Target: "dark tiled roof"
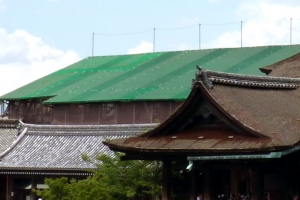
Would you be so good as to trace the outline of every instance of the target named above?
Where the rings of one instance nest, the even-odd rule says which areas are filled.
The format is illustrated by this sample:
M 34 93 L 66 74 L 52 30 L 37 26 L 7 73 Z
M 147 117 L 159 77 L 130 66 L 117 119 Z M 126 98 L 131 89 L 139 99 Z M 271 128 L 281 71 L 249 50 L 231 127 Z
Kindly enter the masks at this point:
M 223 127 L 218 127 L 212 128 L 206 127 L 202 127 L 201 130 L 192 130 L 175 133 L 170 135 L 150 137 L 139 137 L 125 138 L 107 142 L 116 145 L 120 145 L 124 148 L 137 148 L 141 151 L 145 151 L 152 150 L 158 152 L 166 152 L 170 153 L 183 152 L 187 152 L 192 154 L 198 152 L 199 150 L 203 151 L 210 150 L 221 151 L 225 152 L 231 151 L 234 149 L 239 149 L 245 152 L 251 150 L 261 148 L 259 149 L 264 149 L 272 145 L 276 145 L 277 141 L 267 138 L 263 138 L 251 137 L 243 135 Z
M 17 144 L 1 158 L 0 165 L 0 169 L 13 170 L 83 170 L 95 168 L 93 164 L 82 160 L 82 155 L 88 155 L 93 161 L 97 155 L 104 154 L 113 155 L 113 152 L 109 150 L 106 146 L 102 144 L 102 141 L 133 136 L 146 131 L 154 127 L 157 124 L 125 125 L 43 125 L 22 124 L 23 135 L 19 136 L 16 142 Z
M 291 56 L 291 57 L 275 63 L 271 65 L 265 66 L 267 67 L 260 68 L 261 71 L 271 76 L 284 77 L 292 77 L 296 78 L 300 77 L 300 54 L 295 54 L 297 55 Z
M 280 89 L 295 89 L 299 87 L 300 79 L 298 78 L 283 77 L 261 76 L 244 75 L 227 73 L 217 72 L 210 71 L 202 69 L 197 66 L 199 70 L 196 74 L 196 81 L 199 81 L 205 83 L 210 89 L 213 87 L 213 83 L 228 85 L 247 87 L 263 88 Z
M 292 148 L 300 142 L 300 99 L 299 78 L 272 77 L 249 76 L 226 73 L 213 72 L 200 69 L 197 73 L 192 92 L 182 106 L 168 119 L 158 127 L 138 137 L 128 138 L 105 142 L 111 149 L 126 152 L 160 152 L 177 154 L 182 153 L 186 155 L 193 153 L 217 152 L 221 153 L 230 152 L 260 152 L 273 151 Z M 203 105 L 207 105 L 211 112 L 220 118 L 225 124 L 227 128 L 220 126 L 211 127 L 205 126 L 195 122 L 203 109 Z M 193 129 L 189 124 L 193 123 Z
M 276 145 L 292 145 L 300 140 L 300 103 L 299 90 L 300 78 L 276 77 L 260 77 L 252 76 L 234 75 L 228 74 L 229 81 L 236 81 L 238 76 L 242 77 L 236 82 L 243 82 L 247 80 L 249 84 L 242 85 L 239 83 L 235 84 L 224 82 L 216 82 L 213 87 L 213 89 L 203 87 L 202 92 L 206 93 L 211 98 L 210 100 L 221 107 L 223 111 L 236 121 L 260 134 L 278 141 Z M 198 75 L 202 72 L 201 71 L 197 74 L 200 85 L 204 81 Z M 255 85 L 258 81 L 260 85 Z M 271 89 L 270 85 L 275 85 Z
M 18 133 L 18 125 L 19 121 L 17 120 L 0 119 L 0 155 L 11 146 L 14 141 L 14 140 Z

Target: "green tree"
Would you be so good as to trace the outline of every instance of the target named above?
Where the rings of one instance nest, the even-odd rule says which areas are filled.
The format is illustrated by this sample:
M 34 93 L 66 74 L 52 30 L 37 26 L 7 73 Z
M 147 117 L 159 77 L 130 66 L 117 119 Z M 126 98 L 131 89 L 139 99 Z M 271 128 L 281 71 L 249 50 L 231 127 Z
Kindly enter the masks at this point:
M 102 155 L 97 158 L 97 170 L 93 171 L 93 176 L 83 180 L 74 180 L 76 179 L 69 180 L 65 177 L 54 179 L 45 179 L 45 183 L 49 185 L 49 189 L 45 190 L 36 191 L 37 195 L 42 197 L 45 200 L 89 200 L 93 199 L 102 200 L 118 199 L 127 200 L 143 199 L 150 196 L 158 196 L 161 192 L 161 171 L 159 162 L 141 161 L 134 160 L 122 161 L 120 160 L 121 154 L 117 153 L 115 157 L 110 157 L 106 155 Z M 83 160 L 91 162 L 86 156 L 83 156 Z
M 74 179 L 69 180 L 65 177 L 60 177 L 62 178 L 52 179 L 45 179 L 45 184 L 49 185 L 49 189 L 43 190 L 38 190 L 36 191 L 37 195 L 42 197 L 43 199 L 48 200 L 89 200 L 93 199 L 102 200 L 110 200 L 112 199 L 109 195 L 108 191 L 104 188 L 102 186 L 101 182 L 98 182 L 89 177 L 87 179 L 78 181 Z

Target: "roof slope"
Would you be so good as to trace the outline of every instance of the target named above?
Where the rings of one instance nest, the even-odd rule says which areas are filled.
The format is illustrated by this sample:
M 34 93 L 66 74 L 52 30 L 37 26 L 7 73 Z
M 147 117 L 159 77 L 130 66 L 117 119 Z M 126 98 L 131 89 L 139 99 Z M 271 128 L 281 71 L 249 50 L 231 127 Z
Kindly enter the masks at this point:
M 43 103 L 45 104 L 112 101 L 153 100 L 184 100 L 190 92 L 190 81 L 194 75 L 194 66 L 198 65 L 204 68 L 212 70 L 234 73 L 258 75 L 262 74 L 258 68 L 278 62 L 296 54 L 300 52 L 300 45 L 289 45 L 287 46 L 276 46 L 233 48 L 168 52 L 163 52 L 133 55 L 91 57 L 87 58 L 18 89 L 1 97 L 0 99 L 8 100 L 19 99 L 46 98 L 52 97 Z
M 87 155 L 90 159 L 95 161 L 96 156 L 103 154 L 111 155 L 114 153 L 101 143 L 108 139 L 114 139 L 135 136 L 140 133 L 154 127 L 157 124 L 125 125 L 65 125 L 61 126 L 57 125 L 40 125 L 22 124 L 21 126 L 24 133 L 19 136 L 17 144 L 4 154 L 1 158 L 0 165 L 0 169 L 5 170 L 58 170 L 79 171 L 96 168 L 94 164 L 82 160 L 82 155 Z
M 17 127 L 19 122 L 20 121 L 16 120 L 1 119 L 0 122 L 0 155 L 11 146 L 19 131 Z
M 292 148 L 300 143 L 300 99 L 299 90 L 300 78 L 294 78 L 251 76 L 214 72 L 200 69 L 197 73 L 195 83 L 193 89 L 188 98 L 178 110 L 168 119 L 158 127 L 140 136 L 103 142 L 114 150 L 126 152 L 161 153 L 165 155 L 167 153 L 177 155 L 205 155 L 205 153 L 237 153 L 278 151 Z M 217 117 L 220 121 L 216 120 L 210 124 L 205 123 L 205 118 L 209 118 L 213 116 Z
M 270 76 L 293 77 L 300 77 L 300 54 L 297 54 L 289 58 L 278 62 L 271 65 L 266 66 L 260 69 L 263 72 L 270 75 Z

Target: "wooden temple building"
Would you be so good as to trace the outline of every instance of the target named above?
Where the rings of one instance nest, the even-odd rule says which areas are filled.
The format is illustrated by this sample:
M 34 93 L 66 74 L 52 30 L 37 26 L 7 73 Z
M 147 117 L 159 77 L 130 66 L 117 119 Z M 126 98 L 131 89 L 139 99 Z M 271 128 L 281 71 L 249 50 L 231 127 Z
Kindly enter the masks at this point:
M 13 200 L 33 200 L 37 199 L 36 195 L 31 190 L 32 188 L 45 189 L 44 180 L 46 178 L 67 177 L 71 178 L 82 179 L 91 175 L 90 170 L 96 169 L 95 163 L 97 163 L 96 158 L 100 153 L 110 155 L 114 153 L 101 143 L 108 139 L 114 139 L 138 135 L 140 133 L 153 128 L 156 124 L 143 124 L 135 125 L 131 124 L 115 125 L 44 125 L 26 124 L 17 120 L 0 120 L 0 136 L 1 142 L 0 151 L 0 199 Z M 84 155 L 88 156 L 92 162 L 87 162 L 82 159 Z
M 133 55 L 101 56 L 89 57 L 13 91 L 0 97 L 7 107 L 5 114 L 9 119 L 22 119 L 23 123 L 39 124 L 70 125 L 115 124 L 127 124 L 160 123 L 167 119 L 187 97 L 191 90 L 190 80 L 194 78 L 195 70 L 194 66 L 198 65 L 206 69 L 225 72 L 252 75 L 264 75 L 258 69 L 286 59 L 300 52 L 300 45 L 286 45 L 284 46 L 271 46 L 236 48 L 211 49 L 168 52 L 159 52 Z
M 66 177 L 84 178 L 89 175 L 87 171 L 95 166 L 82 160 L 82 155 L 86 154 L 93 158 L 98 154 L 114 154 L 109 148 L 126 153 L 125 159 L 146 159 L 163 161 L 164 178 L 163 191 L 163 199 L 170 199 L 171 194 L 176 199 L 195 199 L 196 193 L 203 193 L 205 200 L 214 199 L 216 195 L 223 194 L 228 197 L 230 193 L 251 195 L 251 199 L 259 199 L 266 194 L 270 200 L 280 197 L 284 199 L 298 191 L 299 165 L 297 146 L 299 139 L 297 124 L 300 118 L 297 106 L 298 85 L 297 64 L 299 60 L 300 45 L 214 49 L 171 52 L 161 52 L 133 55 L 103 56 L 87 58 L 0 97 L 5 109 L 0 122 L 0 199 L 13 200 L 38 200 L 31 188 L 45 188 L 43 180 L 47 177 Z M 214 71 L 199 70 L 191 90 L 191 83 L 195 75 L 195 65 Z M 171 173 L 178 173 L 176 177 L 171 178 Z M 102 144 L 107 139 L 111 139 L 110 143 Z M 148 130 L 153 130 L 143 135 L 138 136 Z M 270 76 L 285 77 L 287 78 L 274 78 Z M 221 71 L 225 73 L 212 72 Z M 270 74 L 266 77 L 264 73 Z
M 206 70 L 200 68 L 193 83 L 192 90 L 185 102 L 174 114 L 158 127 L 139 136 L 103 142 L 113 150 L 125 153 L 124 159 L 155 160 L 163 160 L 163 200 L 171 200 L 174 195 L 179 199 L 196 199 L 196 194 L 201 193 L 205 200 L 213 200 L 218 198 L 229 199 L 233 194 L 245 196 L 252 200 L 286 200 L 291 199 L 300 192 L 300 84 L 300 64 L 294 61 L 299 59 L 299 54 L 281 63 L 279 68 L 275 67 L 264 68 L 263 70 L 268 70 L 269 76 L 254 76 L 215 72 Z M 182 173 L 182 179 L 174 178 L 173 172 Z M 297 78 L 284 77 L 287 68 L 287 74 Z

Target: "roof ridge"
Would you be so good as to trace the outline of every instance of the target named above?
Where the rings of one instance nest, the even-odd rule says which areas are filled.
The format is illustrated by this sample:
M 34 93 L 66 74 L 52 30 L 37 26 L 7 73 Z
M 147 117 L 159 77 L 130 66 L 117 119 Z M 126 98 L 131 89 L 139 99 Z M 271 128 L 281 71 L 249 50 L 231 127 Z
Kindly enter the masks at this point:
M 100 125 L 55 125 L 35 124 L 31 124 L 20 122 L 22 127 L 25 127 L 32 130 L 32 129 L 39 130 L 64 130 L 99 130 L 97 131 L 104 130 L 121 130 L 123 131 L 127 129 L 134 129 L 134 130 L 138 129 L 142 129 L 153 128 L 157 126 L 158 124 L 159 123 L 139 124 L 120 124 Z
M 246 75 L 229 73 L 220 72 L 212 71 L 201 68 L 198 66 L 195 67 L 199 70 L 196 73 L 196 78 L 197 79 L 193 80 L 193 84 L 198 81 L 204 82 L 206 86 L 210 87 L 208 88 L 213 88 L 213 83 L 217 83 L 221 84 L 232 85 L 247 87 L 269 88 L 288 89 L 295 89 L 299 87 L 300 82 L 300 78 L 281 77 L 267 76 Z
M 0 166 L 1 171 L 0 172 L 1 176 L 3 174 L 10 174 L 25 175 L 23 174 L 29 175 L 27 174 L 34 175 L 58 175 L 62 176 L 67 175 L 73 175 L 82 176 L 93 175 L 93 173 L 91 172 L 87 172 L 87 170 L 92 170 L 96 169 L 96 167 L 92 168 L 87 168 L 89 167 L 83 168 L 84 167 L 78 168 L 67 168 L 59 167 L 61 168 L 47 167 L 39 167 L 41 168 L 35 167 L 4 167 Z M 61 172 L 61 170 L 64 170 L 64 172 Z M 52 171 L 47 171 L 50 169 Z M 29 171 L 24 171 L 24 170 L 28 170 Z M 32 170 L 36 170 L 37 171 L 32 171 Z
M 15 119 L 0 119 L 0 128 L 18 128 L 19 122 L 19 120 Z
M 34 130 L 34 131 L 29 130 L 27 134 L 28 135 L 47 136 L 80 136 L 84 137 L 89 136 L 99 136 L 103 137 L 110 136 L 120 136 L 118 135 L 125 136 L 131 136 L 140 134 L 142 131 L 120 131 L 97 131 L 99 132 L 91 131 L 86 131 L 82 132 L 78 131 L 77 132 L 71 131 L 72 132 L 65 131 L 61 130 L 63 131 L 52 130 L 54 131 L 47 130 L 46 132 L 45 130 L 41 131 L 43 132 Z

